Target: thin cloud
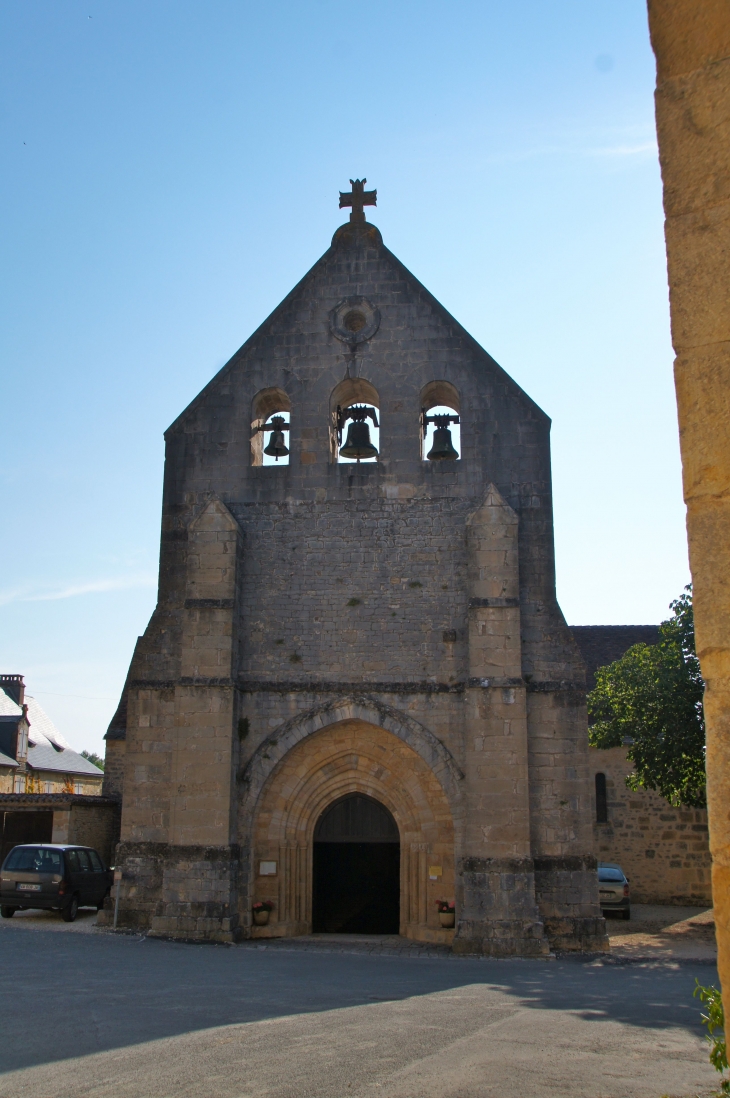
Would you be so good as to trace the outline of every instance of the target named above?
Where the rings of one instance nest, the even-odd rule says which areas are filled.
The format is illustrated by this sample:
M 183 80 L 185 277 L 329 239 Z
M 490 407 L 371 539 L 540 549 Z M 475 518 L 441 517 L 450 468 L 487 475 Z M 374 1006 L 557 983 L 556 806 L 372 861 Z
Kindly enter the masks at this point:
M 78 597 L 91 594 L 122 590 L 154 588 L 157 582 L 156 577 L 149 573 L 139 575 L 115 577 L 75 584 L 60 588 L 41 591 L 29 587 L 8 589 L 0 592 L 0 606 L 16 602 L 31 602 L 54 601 Z
M 609 157 L 625 157 L 647 153 L 658 154 L 658 147 L 656 141 L 651 141 L 636 145 L 622 145 L 610 147 L 593 149 L 588 151 L 587 155 Z

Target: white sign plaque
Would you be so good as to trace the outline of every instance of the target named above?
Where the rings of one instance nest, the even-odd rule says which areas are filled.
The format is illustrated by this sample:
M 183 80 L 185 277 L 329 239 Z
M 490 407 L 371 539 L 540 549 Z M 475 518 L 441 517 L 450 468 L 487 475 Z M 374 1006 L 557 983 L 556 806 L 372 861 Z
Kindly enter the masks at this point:
M 277 869 L 277 863 L 274 861 L 261 861 L 259 873 L 260 876 L 269 876 L 276 875 Z

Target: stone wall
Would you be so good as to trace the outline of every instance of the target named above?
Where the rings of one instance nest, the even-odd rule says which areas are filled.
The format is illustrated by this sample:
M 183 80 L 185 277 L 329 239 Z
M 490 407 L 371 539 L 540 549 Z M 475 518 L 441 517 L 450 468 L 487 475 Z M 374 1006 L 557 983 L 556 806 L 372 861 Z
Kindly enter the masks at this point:
M 65 808 L 53 810 L 53 842 L 75 844 L 90 846 L 98 851 L 107 865 L 113 865 L 115 848 L 119 830 L 119 806 L 87 806 L 77 803 Z
M 692 577 L 697 651 L 706 688 L 704 703 L 707 732 L 708 797 L 720 982 L 724 990 L 725 1017 L 730 1017 L 730 815 L 727 810 L 730 791 L 730 441 L 727 428 L 730 411 L 730 17 L 726 0 L 649 0 L 649 23 L 657 64 L 656 117 L 663 184 L 670 304 L 683 475 Z
M 629 879 L 633 902 L 641 903 L 711 905 L 711 862 L 708 840 L 707 813 L 703 810 L 672 806 L 657 793 L 649 790 L 633 791 L 625 785 L 625 776 L 632 771 L 624 748 L 601 749 L 589 748 L 589 756 L 592 779 L 599 772 L 606 775 L 608 810 L 608 823 L 593 823 L 598 860 L 619 863 Z M 593 820 L 597 816 L 594 803 Z

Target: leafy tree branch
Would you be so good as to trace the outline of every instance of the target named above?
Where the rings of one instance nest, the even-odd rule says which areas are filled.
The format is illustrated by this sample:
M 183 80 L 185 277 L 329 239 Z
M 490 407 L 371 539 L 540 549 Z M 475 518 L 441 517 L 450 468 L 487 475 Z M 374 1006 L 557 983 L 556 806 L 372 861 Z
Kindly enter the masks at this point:
M 706 805 L 705 778 L 705 732 L 702 700 L 704 687 L 695 645 L 691 586 L 671 605 L 672 617 L 660 624 L 660 640 L 656 645 L 636 644 L 619 659 L 596 672 L 596 686 L 588 697 L 590 745 L 600 748 L 628 746 L 627 756 L 634 763 L 634 772 L 625 779 L 631 789 L 654 789 L 673 804 L 702 807 Z

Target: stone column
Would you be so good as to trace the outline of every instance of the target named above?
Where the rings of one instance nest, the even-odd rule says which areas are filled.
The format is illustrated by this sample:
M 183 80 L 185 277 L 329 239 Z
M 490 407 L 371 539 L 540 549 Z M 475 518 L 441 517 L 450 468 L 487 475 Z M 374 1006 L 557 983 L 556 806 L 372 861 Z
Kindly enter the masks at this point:
M 518 544 L 518 517 L 491 484 L 481 507 L 467 519 L 469 598 L 469 677 L 466 694 L 466 728 L 465 777 L 468 808 L 463 850 L 456 869 L 460 887 L 458 919 L 453 948 L 457 952 L 482 952 L 494 955 L 545 955 L 549 949 L 537 908 L 530 845 L 526 697 L 521 665 Z
M 730 1018 L 730 706 L 730 396 L 730 11 L 726 0 L 648 0 L 652 44 L 657 60 L 656 116 L 663 184 L 672 334 L 690 561 L 693 582 L 696 645 L 705 684 L 708 809 L 719 970 L 726 1018 Z

